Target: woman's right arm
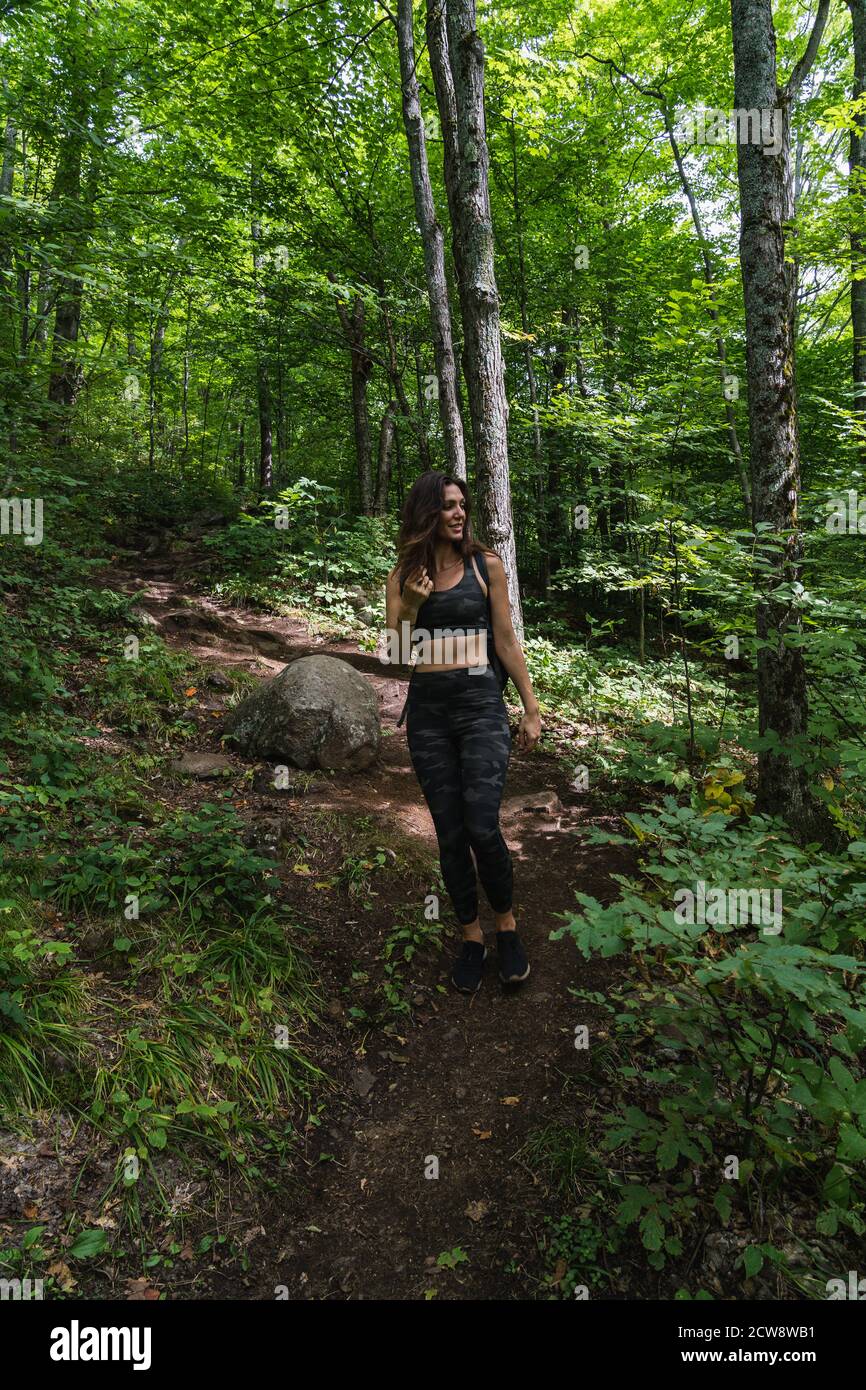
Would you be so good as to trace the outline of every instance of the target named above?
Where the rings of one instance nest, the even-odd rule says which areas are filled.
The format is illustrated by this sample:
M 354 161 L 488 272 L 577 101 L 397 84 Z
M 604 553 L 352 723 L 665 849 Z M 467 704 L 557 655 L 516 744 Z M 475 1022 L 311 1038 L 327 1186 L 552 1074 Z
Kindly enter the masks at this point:
M 416 576 L 410 576 L 401 595 L 397 567 L 388 576 L 386 584 L 386 637 L 388 651 L 398 653 L 398 664 L 409 665 L 411 650 L 411 633 L 415 623 L 420 605 L 424 597 L 415 582 Z

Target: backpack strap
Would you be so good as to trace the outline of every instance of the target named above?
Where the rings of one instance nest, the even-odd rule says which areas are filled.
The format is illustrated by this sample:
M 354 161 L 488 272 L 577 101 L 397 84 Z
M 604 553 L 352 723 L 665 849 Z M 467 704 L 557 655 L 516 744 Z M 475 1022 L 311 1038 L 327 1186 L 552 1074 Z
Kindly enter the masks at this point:
M 493 629 L 493 620 L 490 596 L 489 569 L 486 557 L 482 551 L 478 551 L 471 556 L 473 567 L 485 594 L 488 618 L 489 657 L 498 677 L 500 686 L 503 690 L 508 683 L 509 677 L 496 651 Z M 476 566 L 476 555 L 478 562 Z
M 476 578 L 489 605 L 489 586 L 486 563 L 483 567 L 483 571 L 479 569 L 479 565 L 476 561 L 476 555 L 473 553 L 471 557 L 471 562 Z M 484 557 L 479 554 L 479 558 L 483 561 Z
M 475 573 L 489 606 L 489 572 L 487 564 L 486 557 L 481 550 L 472 554 L 471 561 Z

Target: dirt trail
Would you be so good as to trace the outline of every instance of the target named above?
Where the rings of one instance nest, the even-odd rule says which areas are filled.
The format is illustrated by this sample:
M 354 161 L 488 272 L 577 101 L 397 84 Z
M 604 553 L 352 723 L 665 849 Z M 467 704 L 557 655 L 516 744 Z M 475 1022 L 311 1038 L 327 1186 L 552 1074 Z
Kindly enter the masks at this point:
M 573 792 L 563 761 L 539 750 L 512 754 L 501 821 L 515 864 L 515 915 L 533 967 L 526 985 L 506 991 L 498 980 L 492 916 L 482 896 L 482 924 L 488 933 L 487 973 L 480 993 L 471 1001 L 447 986 L 458 930 L 447 931 L 445 953 L 421 953 L 413 963 L 413 1014 L 404 1024 L 363 1034 L 346 1025 L 353 965 L 379 955 L 389 922 L 385 919 L 318 908 L 308 949 L 329 1001 L 325 1022 L 311 1040 L 312 1054 L 338 1083 L 320 1126 L 307 1135 L 306 1171 L 261 1212 L 246 1274 L 220 1279 L 211 1296 L 271 1299 L 526 1298 L 550 1296 L 541 1280 L 549 1267 L 538 1248 L 545 1215 L 557 1214 L 549 1192 L 518 1156 L 529 1134 L 557 1121 L 580 1127 L 594 1090 L 585 1052 L 575 1048 L 575 1027 L 599 1023 L 590 1005 L 574 998 L 571 989 L 603 990 L 609 970 L 583 964 L 570 940 L 548 941 L 579 889 L 607 900 L 616 895 L 608 875 L 622 866 L 584 842 L 588 827 L 604 823 L 585 795 Z M 186 588 L 169 559 L 143 559 L 138 568 L 113 574 L 112 586 L 139 592 L 139 601 L 171 645 L 186 647 L 213 668 L 239 666 L 271 677 L 289 661 L 310 652 L 338 655 L 364 673 L 378 693 L 384 737 L 378 763 L 363 774 L 330 779 L 315 793 L 315 806 L 374 819 L 382 827 L 383 844 L 409 842 L 429 859 L 433 892 L 437 850 L 433 826 L 409 761 L 404 729 L 395 729 L 406 686 L 351 642 L 312 638 L 299 623 L 220 604 Z M 441 1253 L 458 1249 L 466 1254 L 451 1268 L 436 1264 Z

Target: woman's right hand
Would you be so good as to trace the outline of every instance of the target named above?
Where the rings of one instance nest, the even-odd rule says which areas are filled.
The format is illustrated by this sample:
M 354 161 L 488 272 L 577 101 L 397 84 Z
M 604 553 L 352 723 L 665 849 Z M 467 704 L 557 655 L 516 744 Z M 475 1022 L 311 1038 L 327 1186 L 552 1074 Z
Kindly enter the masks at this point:
M 404 585 L 402 598 L 405 608 L 415 615 L 433 590 L 433 583 L 428 574 L 426 568 L 419 568 L 408 575 Z

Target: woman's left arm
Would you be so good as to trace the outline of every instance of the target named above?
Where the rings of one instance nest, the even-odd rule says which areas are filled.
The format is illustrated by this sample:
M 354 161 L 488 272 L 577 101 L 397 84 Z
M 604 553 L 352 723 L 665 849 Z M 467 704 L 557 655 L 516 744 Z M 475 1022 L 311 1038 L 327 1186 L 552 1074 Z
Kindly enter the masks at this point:
M 522 648 L 513 629 L 505 570 L 498 556 L 487 555 L 487 563 L 490 586 L 490 603 L 494 638 L 497 654 L 518 690 L 524 709 L 517 735 L 517 747 L 527 752 L 538 742 L 541 732 L 540 710 L 531 682 Z

